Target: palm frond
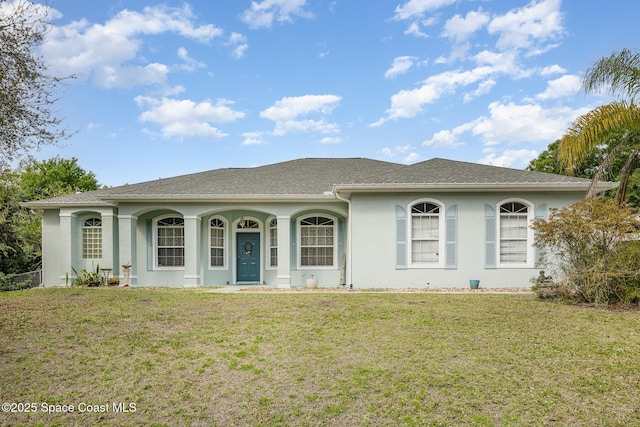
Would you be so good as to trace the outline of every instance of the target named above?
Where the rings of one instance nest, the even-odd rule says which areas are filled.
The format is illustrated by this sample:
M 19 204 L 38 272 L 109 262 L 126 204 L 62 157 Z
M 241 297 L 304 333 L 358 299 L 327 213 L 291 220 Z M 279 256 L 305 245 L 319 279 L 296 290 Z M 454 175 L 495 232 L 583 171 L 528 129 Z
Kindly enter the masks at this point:
M 582 161 L 598 143 L 604 142 L 616 133 L 625 130 L 631 132 L 637 132 L 640 128 L 640 109 L 636 104 L 620 101 L 600 106 L 577 118 L 567 130 L 561 140 L 558 152 L 559 164 L 570 173 L 573 168 Z
M 583 79 L 583 87 L 586 93 L 597 91 L 602 88 L 606 88 L 611 95 L 615 96 L 619 96 L 633 100 L 640 94 L 640 53 L 632 51 L 628 49 L 624 49 L 619 52 L 614 52 L 609 57 L 605 57 L 597 61 L 587 70 Z

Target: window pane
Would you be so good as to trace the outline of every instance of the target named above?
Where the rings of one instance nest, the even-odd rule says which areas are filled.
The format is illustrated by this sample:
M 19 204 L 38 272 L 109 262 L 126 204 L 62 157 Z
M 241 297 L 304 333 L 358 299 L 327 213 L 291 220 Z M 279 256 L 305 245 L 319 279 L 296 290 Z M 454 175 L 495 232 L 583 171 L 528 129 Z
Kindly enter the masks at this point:
M 88 227 L 82 227 L 82 255 L 83 259 L 98 259 L 102 258 L 102 228 L 99 226 L 92 226 Z
M 515 202 L 509 202 L 500 206 L 500 262 L 507 264 L 511 263 L 518 264 L 527 263 L 528 241 L 528 208 L 526 204 Z
M 219 267 L 224 266 L 224 250 L 221 248 L 212 248 L 211 251 L 211 266 L 217 266 Z
M 324 217 L 309 217 L 300 221 L 301 226 L 300 230 L 301 256 L 300 263 L 304 266 L 334 266 L 334 220 Z
M 412 214 L 411 221 L 412 263 L 435 264 L 439 263 L 440 237 L 440 207 L 432 203 L 425 202 L 412 205 L 411 210 Z
M 184 248 L 158 248 L 158 266 L 165 267 L 184 267 Z
M 158 220 L 157 225 L 157 262 L 159 267 L 184 267 L 184 219 L 176 217 L 171 217 Z
M 412 242 L 412 258 L 413 262 L 422 263 L 438 263 L 439 259 L 439 242 L 436 240 L 418 240 Z
M 210 267 L 224 267 L 225 238 L 224 223 L 220 218 L 213 218 L 210 222 L 211 225 L 210 230 L 210 248 L 211 252 Z

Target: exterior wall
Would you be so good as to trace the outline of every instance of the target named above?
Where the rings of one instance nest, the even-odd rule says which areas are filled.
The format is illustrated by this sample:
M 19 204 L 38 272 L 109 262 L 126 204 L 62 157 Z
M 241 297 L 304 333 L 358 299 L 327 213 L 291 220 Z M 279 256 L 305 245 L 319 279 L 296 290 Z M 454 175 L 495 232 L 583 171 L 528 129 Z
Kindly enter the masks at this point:
M 583 199 L 583 193 L 553 192 L 549 193 L 433 193 L 353 194 L 352 199 L 352 280 L 355 287 L 366 287 L 406 288 L 411 287 L 468 287 L 471 279 L 480 280 L 480 287 L 531 287 L 530 279 L 538 274 L 540 266 L 506 268 L 502 266 L 489 268 L 485 266 L 485 253 L 487 249 L 485 234 L 485 205 L 495 206 L 505 199 L 520 199 L 528 201 L 536 208 L 545 207 L 545 216 L 549 209 L 562 207 Z M 399 266 L 397 260 L 397 217 L 396 206 L 406 209 L 406 215 L 410 215 L 409 204 L 425 198 L 434 199 L 444 204 L 445 209 L 451 206 L 457 206 L 457 218 L 456 261 L 454 266 L 428 267 L 415 267 L 408 263 Z M 406 256 L 410 260 L 410 240 L 406 244 Z M 403 231 L 408 235 L 408 220 Z M 446 218 L 442 213 L 441 220 Z
M 44 286 L 57 286 L 65 284 L 65 275 L 62 270 L 62 256 L 63 251 L 62 244 L 60 224 L 60 210 L 44 210 L 42 220 L 42 249 L 43 255 L 42 259 L 43 265 L 43 282 Z M 72 249 L 67 247 L 66 252 Z
M 182 203 L 157 205 L 139 203 L 123 204 L 119 207 L 120 229 L 119 244 L 121 261 L 128 262 L 123 253 L 131 251 L 132 276 L 130 284 L 134 286 L 168 286 L 172 287 L 195 286 L 218 286 L 238 283 L 236 264 L 236 234 L 245 231 L 260 233 L 260 279 L 254 283 L 285 287 L 304 285 L 311 276 L 318 278 L 320 286 L 337 286 L 340 280 L 340 263 L 345 250 L 345 229 L 347 209 L 345 202 L 330 202 L 305 205 L 290 203 Z M 299 266 L 297 246 L 298 238 L 297 226 L 299 218 L 311 214 L 326 215 L 337 219 L 337 262 L 333 267 L 306 268 Z M 164 269 L 155 266 L 154 221 L 165 214 L 185 218 L 185 267 Z M 213 268 L 210 263 L 210 220 L 215 217 L 222 219 L 225 224 L 225 266 Z M 274 218 L 278 219 L 278 236 L 288 236 L 288 244 L 278 243 L 278 267 L 269 267 L 269 222 Z M 237 230 L 240 219 L 257 221 L 260 228 L 253 230 Z M 126 232 L 130 223 L 132 232 Z
M 287 203 L 123 203 L 117 208 L 72 208 L 45 210 L 43 217 L 43 269 L 45 286 L 69 285 L 74 276 L 71 268 L 113 268 L 112 277 L 122 277 L 121 264 L 131 263 L 132 267 L 130 286 L 216 286 L 238 283 L 235 263 L 237 226 L 241 218 L 256 220 L 259 224 L 261 251 L 259 283 L 278 287 L 303 286 L 310 277 L 318 278 L 320 286 L 335 287 L 349 279 L 357 287 L 403 288 L 408 287 L 468 287 L 470 278 L 480 280 L 482 287 L 530 287 L 530 278 L 536 276 L 540 267 L 533 266 L 508 268 L 486 266 L 485 205 L 495 206 L 503 200 L 520 199 L 528 201 L 534 210 L 560 208 L 584 198 L 582 192 L 486 193 L 430 193 L 353 194 L 351 198 L 351 221 L 348 220 L 348 204 L 341 201 L 305 204 Z M 398 206 L 410 216 L 409 204 L 422 199 L 436 200 L 446 208 L 456 206 L 455 264 L 445 263 L 437 267 L 418 267 L 398 262 Z M 299 219 L 309 214 L 330 216 L 336 220 L 337 252 L 335 266 L 306 268 L 299 265 Z M 173 269 L 161 269 L 156 266 L 153 224 L 158 217 L 169 214 L 185 218 L 185 266 Z M 92 216 L 101 216 L 103 226 L 103 258 L 91 260 L 82 259 L 82 220 Z M 210 267 L 209 224 L 214 216 L 225 221 L 225 266 Z M 269 267 L 269 222 L 273 217 L 278 219 L 278 267 Z M 344 257 L 350 253 L 353 257 L 345 263 L 349 272 L 343 278 L 341 269 Z M 350 223 L 352 251 L 348 249 Z M 406 242 L 406 256 L 410 251 L 410 245 Z M 403 233 L 408 234 L 406 221 Z

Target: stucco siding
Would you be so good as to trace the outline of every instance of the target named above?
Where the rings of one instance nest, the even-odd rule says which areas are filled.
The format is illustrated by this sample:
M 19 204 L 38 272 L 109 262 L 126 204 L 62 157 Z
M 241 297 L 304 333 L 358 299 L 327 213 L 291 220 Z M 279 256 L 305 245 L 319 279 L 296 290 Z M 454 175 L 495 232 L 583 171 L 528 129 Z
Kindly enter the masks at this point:
M 42 252 L 47 256 L 43 256 L 43 280 L 44 286 L 54 286 L 65 285 L 65 280 L 63 276 L 62 280 L 60 275 L 65 276 L 61 267 L 62 262 L 61 257 L 63 249 L 61 243 L 59 210 L 45 210 L 42 219 Z M 66 249 L 71 251 L 71 248 Z
M 502 265 L 486 267 L 486 253 L 484 215 L 485 205 L 494 206 L 504 200 L 521 200 L 530 203 L 534 209 L 541 206 L 546 211 L 573 203 L 583 198 L 581 193 L 488 193 L 484 194 L 462 193 L 430 193 L 360 194 L 352 196 L 352 274 L 354 286 L 395 288 L 416 287 L 468 287 L 471 279 L 480 280 L 483 287 L 527 287 L 540 268 L 533 263 L 527 267 L 520 266 L 512 268 Z M 407 216 L 411 215 L 410 206 L 415 201 L 425 199 L 440 203 L 443 208 L 440 219 L 444 221 L 446 208 L 457 206 L 456 239 L 455 246 L 456 257 L 454 269 L 442 266 L 421 266 L 411 262 L 410 230 L 406 230 L 407 236 L 406 251 L 407 265 L 397 265 L 397 207 L 404 208 Z M 529 260 L 535 252 L 531 250 Z M 445 253 L 438 253 L 442 258 Z M 440 239 L 446 238 L 441 234 Z

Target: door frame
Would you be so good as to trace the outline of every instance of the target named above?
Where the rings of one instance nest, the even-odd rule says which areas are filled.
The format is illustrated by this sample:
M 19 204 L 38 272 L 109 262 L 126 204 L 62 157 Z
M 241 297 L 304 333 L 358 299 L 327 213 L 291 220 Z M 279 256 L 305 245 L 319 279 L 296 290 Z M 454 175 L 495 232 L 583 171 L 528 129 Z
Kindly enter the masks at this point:
M 237 248 L 237 235 L 240 233 L 257 233 L 259 236 L 260 245 L 259 264 L 259 280 L 256 282 L 259 284 L 263 283 L 264 265 L 263 247 L 264 237 L 263 233 L 264 231 L 264 223 L 255 217 L 243 216 L 233 221 L 232 226 L 232 248 L 233 260 L 232 264 L 233 272 L 233 284 L 246 284 L 257 283 L 253 282 L 238 281 L 238 271 Z M 258 224 L 258 228 L 239 228 L 240 222 L 241 220 L 248 221 L 254 221 Z

